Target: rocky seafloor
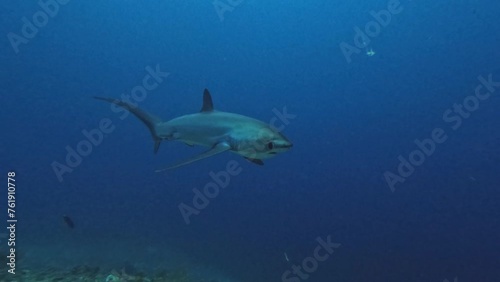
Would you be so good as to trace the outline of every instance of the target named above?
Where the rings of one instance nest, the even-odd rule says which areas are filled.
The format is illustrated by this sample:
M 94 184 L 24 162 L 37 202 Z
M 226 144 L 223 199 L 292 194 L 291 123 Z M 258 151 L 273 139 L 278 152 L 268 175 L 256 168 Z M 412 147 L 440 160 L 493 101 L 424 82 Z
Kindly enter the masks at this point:
M 96 282 L 220 282 L 212 279 L 206 279 L 192 278 L 188 273 L 187 269 L 181 268 L 170 270 L 161 270 L 154 273 L 143 273 L 135 270 L 129 272 L 125 269 L 106 271 L 101 270 L 99 267 L 95 267 L 84 265 L 76 266 L 71 269 L 60 269 L 52 268 L 32 270 L 26 269 L 18 271 L 14 274 L 4 272 L 0 273 L 0 282 L 30 282 L 34 281 L 45 282 L 66 282 L 89 281 Z

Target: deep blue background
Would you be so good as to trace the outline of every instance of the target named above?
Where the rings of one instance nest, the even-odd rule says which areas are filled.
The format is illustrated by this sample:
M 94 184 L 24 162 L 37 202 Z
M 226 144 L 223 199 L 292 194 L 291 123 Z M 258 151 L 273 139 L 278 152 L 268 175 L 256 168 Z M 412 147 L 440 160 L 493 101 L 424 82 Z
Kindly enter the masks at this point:
M 281 274 L 291 266 L 282 258 L 285 251 L 293 263 L 300 263 L 316 246 L 315 238 L 329 235 L 343 246 L 312 275 L 309 281 L 437 281 L 459 277 L 459 281 L 498 281 L 500 245 L 499 136 L 499 89 L 455 132 L 441 119 L 444 111 L 473 93 L 480 74 L 500 81 L 498 1 L 400 1 L 403 9 L 369 46 L 377 53 L 372 57 L 355 53 L 348 64 L 338 46 L 343 41 L 352 44 L 355 26 L 362 27 L 372 19 L 368 11 L 385 9 L 388 1 L 245 1 L 220 21 L 211 1 L 114 1 L 71 1 L 16 54 L 7 40 L 7 32 L 20 33 L 23 15 L 29 18 L 40 8 L 35 2 L 2 1 L 0 90 L 2 109 L 0 113 L 0 147 L 2 175 L 12 168 L 18 173 L 19 237 L 26 247 L 40 241 L 72 240 L 96 237 L 168 242 L 195 257 L 245 281 L 280 281 Z M 157 156 L 153 154 L 153 143 L 147 129 L 132 116 L 122 121 L 105 104 L 90 98 L 96 96 L 118 97 L 141 83 L 146 67 L 158 65 L 171 75 L 141 103 L 140 107 L 165 119 L 199 111 L 203 88 L 210 88 L 216 109 L 244 114 L 266 121 L 273 117 L 273 108 L 284 108 L 297 116 L 283 131 L 295 145 L 291 151 L 266 162 L 262 168 L 227 153 L 166 173 L 153 173 L 155 169 L 202 150 L 164 141 Z M 210 179 L 207 172 L 222 170 L 230 159 L 238 160 L 244 171 L 188 225 L 184 225 L 177 204 L 191 201 L 193 187 L 202 188 Z M 396 171 L 398 155 L 406 156 L 416 148 L 412 140 L 428 138 L 435 127 L 443 127 L 450 138 L 392 194 L 383 177 L 384 170 Z M 94 129 L 104 116 L 112 119 L 117 128 L 60 184 L 50 166 L 53 161 L 64 162 L 66 145 L 73 147 L 84 137 L 80 131 Z M 70 214 L 76 222 L 78 237 L 63 236 L 68 231 L 61 227 L 61 214 Z

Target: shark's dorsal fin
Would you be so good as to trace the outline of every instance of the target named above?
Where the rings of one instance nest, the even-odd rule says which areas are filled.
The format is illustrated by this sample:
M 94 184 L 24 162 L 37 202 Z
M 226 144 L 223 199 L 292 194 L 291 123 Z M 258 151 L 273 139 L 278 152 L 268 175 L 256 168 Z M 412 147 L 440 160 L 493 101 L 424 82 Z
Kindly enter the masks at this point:
M 202 108 L 200 112 L 212 112 L 214 109 L 212 99 L 208 89 L 206 89 L 204 90 L 203 99 L 203 103 Z

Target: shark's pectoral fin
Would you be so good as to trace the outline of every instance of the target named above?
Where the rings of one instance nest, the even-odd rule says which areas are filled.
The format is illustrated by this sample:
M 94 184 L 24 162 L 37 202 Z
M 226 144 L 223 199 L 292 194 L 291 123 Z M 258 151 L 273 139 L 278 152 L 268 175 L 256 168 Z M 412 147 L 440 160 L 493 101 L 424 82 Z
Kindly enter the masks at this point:
M 194 147 L 194 144 L 186 142 L 184 142 L 187 146 Z
M 154 153 L 156 154 L 158 152 L 161 141 L 161 139 L 157 139 L 159 140 L 155 140 L 154 149 Z
M 251 162 L 258 165 L 264 165 L 264 162 L 260 159 L 255 159 L 246 157 L 244 158 Z
M 217 154 L 230 150 L 231 148 L 229 144 L 225 142 L 221 142 L 213 146 L 210 150 L 203 152 L 203 153 L 190 158 L 179 162 L 172 165 L 166 168 L 156 170 L 155 172 L 159 172 L 175 168 L 186 165 L 199 160 L 210 157 Z

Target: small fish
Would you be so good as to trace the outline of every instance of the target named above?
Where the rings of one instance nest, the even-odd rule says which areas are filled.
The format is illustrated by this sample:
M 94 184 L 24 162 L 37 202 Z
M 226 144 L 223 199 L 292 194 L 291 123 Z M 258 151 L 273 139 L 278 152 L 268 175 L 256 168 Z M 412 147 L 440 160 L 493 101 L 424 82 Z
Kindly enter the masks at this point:
M 65 215 L 63 215 L 63 219 L 65 223 L 69 228 L 73 229 L 75 226 L 74 222 L 73 221 L 69 216 Z

